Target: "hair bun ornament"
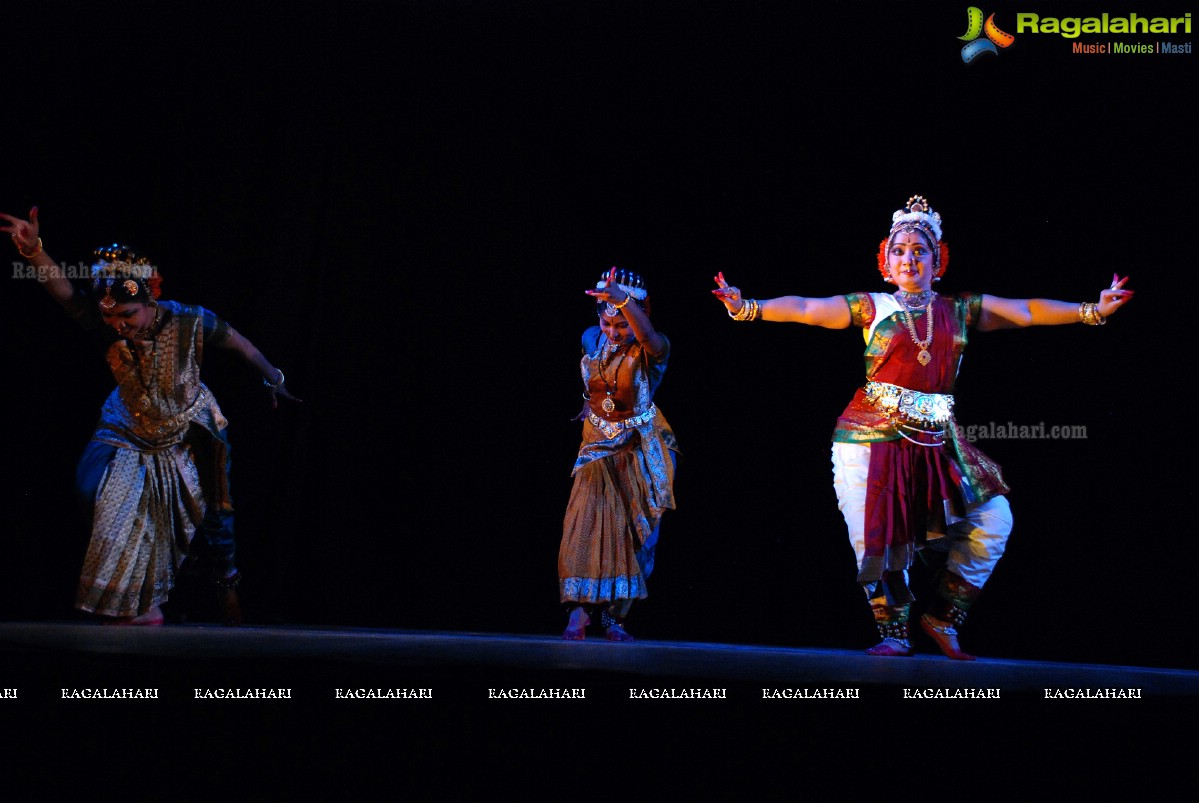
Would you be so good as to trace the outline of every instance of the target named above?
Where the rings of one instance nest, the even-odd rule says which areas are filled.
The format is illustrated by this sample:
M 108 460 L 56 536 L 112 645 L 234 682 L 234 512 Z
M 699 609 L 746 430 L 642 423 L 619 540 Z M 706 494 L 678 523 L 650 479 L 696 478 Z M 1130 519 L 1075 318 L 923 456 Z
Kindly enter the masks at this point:
M 121 265 L 149 265 L 148 259 L 138 254 L 128 245 L 114 243 L 110 245 L 102 246 L 94 250 L 93 255 L 98 262 L 111 263 Z
M 115 243 L 95 249 L 93 255 L 96 263 L 92 265 L 93 278 L 97 280 L 101 275 L 108 276 L 116 276 L 120 274 L 126 274 L 134 278 L 145 280 L 156 272 L 148 258 L 138 255 L 133 249 L 126 245 Z
M 610 289 L 610 279 L 641 307 L 645 309 L 648 292 L 643 278 L 632 271 L 613 266 L 610 270 L 604 272 L 596 285 L 596 289 Z M 605 307 L 605 313 L 612 316 L 620 313 L 620 309 L 609 302 Z
M 631 271 L 614 267 L 602 274 L 596 285 L 596 289 L 604 289 L 609 287 L 609 280 L 612 275 L 612 271 L 615 271 L 615 282 L 618 287 L 638 301 L 644 301 L 648 294 L 643 277 Z

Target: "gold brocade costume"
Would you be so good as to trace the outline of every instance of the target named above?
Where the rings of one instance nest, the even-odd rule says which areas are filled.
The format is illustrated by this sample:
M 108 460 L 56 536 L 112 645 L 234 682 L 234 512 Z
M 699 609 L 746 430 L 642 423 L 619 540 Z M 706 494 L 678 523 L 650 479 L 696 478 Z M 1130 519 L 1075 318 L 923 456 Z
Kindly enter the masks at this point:
M 115 341 L 108 349 L 107 360 L 118 385 L 104 403 L 93 440 L 117 447 L 96 491 L 92 532 L 79 583 L 75 607 L 107 616 L 134 616 L 166 601 L 177 571 L 209 504 L 231 511 L 226 474 L 225 444 L 219 433 L 228 425 L 209 389 L 199 380 L 204 340 L 203 309 L 163 301 L 168 317 L 151 341 Z M 184 439 L 193 424 L 210 433 L 214 451 L 206 483 L 212 489 L 207 501 L 191 447 Z
M 611 417 L 603 420 L 594 412 L 583 421 L 583 437 L 573 474 L 574 482 L 566 511 L 558 561 L 560 601 L 584 604 L 613 603 L 614 612 L 622 617 L 633 600 L 647 597 L 646 579 L 651 569 L 658 530 L 664 510 L 676 507 L 673 493 L 675 437 L 663 415 L 653 404 L 653 395 L 665 371 L 670 345 L 665 336 L 663 353 L 653 357 L 635 342 L 614 369 L 607 369 L 623 419 L 616 425 Z M 595 326 L 584 333 L 584 355 L 581 362 L 582 376 L 593 397 L 604 394 L 600 378 L 602 346 L 606 344 Z

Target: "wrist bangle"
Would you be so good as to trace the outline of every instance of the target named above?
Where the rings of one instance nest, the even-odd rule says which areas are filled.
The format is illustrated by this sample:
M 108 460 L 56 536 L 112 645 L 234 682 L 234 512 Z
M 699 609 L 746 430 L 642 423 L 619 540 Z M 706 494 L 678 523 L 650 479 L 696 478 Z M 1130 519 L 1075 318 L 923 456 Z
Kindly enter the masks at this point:
M 39 237 L 32 253 L 25 253 L 20 242 L 18 240 L 13 234 L 12 239 L 20 255 L 26 259 L 32 259 L 42 252 L 43 246 L 41 238 Z
M 273 390 L 277 389 L 283 385 L 285 380 L 284 372 L 281 369 L 277 369 L 279 374 L 279 381 L 274 385 L 264 378 L 263 383 L 265 386 Z
M 631 293 L 626 292 L 626 298 L 620 303 L 611 305 L 613 309 L 620 310 L 629 303 L 632 298 Z
M 760 303 L 755 299 L 743 299 L 743 307 L 736 313 L 729 313 L 730 317 L 736 321 L 752 321 L 757 320 L 760 316 Z
M 1087 325 L 1104 325 L 1107 319 L 1097 311 L 1097 302 L 1083 302 L 1079 308 L 1079 317 L 1081 322 Z

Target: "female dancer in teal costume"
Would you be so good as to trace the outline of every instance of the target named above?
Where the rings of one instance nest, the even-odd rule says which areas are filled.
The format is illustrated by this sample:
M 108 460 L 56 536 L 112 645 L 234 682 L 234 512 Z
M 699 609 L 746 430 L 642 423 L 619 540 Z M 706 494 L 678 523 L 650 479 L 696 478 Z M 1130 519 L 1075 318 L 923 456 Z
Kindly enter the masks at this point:
M 947 298 L 931 290 L 948 267 L 948 249 L 942 238 L 941 216 L 919 195 L 893 214 L 890 232 L 880 245 L 877 265 L 885 281 L 896 286 L 895 293 L 859 293 L 828 298 L 783 297 L 766 300 L 747 299 L 719 273 L 715 293 L 734 320 L 794 322 L 834 329 L 861 327 L 866 343 L 866 381 L 841 415 L 834 430 L 832 456 L 835 489 L 857 560 L 858 580 L 867 594 L 882 641 L 866 652 L 881 656 L 912 656 L 908 625 L 912 595 L 907 575 L 917 551 L 938 565 L 937 600 L 920 618 L 920 627 L 950 659 L 973 660 L 959 645 L 957 630 L 1003 553 L 1013 522 L 999 466 L 959 436 L 954 417 L 954 384 L 969 331 L 1076 323 L 1101 325 L 1134 295 L 1117 275 L 1095 302 L 1078 303 L 1040 299 L 1010 299 L 970 292 Z
M 106 623 L 149 625 L 163 624 L 163 609 L 183 560 L 190 555 L 203 559 L 217 587 L 217 597 L 226 624 L 239 624 L 241 613 L 235 589 L 241 576 L 236 566 L 228 476 L 227 422 L 209 389 L 200 381 L 200 364 L 205 346 L 232 350 L 261 373 L 275 405 L 277 396 L 297 401 L 285 388 L 283 372 L 272 365 L 250 341 L 205 308 L 158 300 L 161 277 L 146 259 L 119 245 L 97 249 L 88 291 L 78 290 L 42 248 L 37 208 L 24 220 L 0 214 L 20 255 L 34 267 L 43 286 L 74 320 L 105 338 L 107 360 L 118 384 L 103 406 L 98 426 L 79 464 L 76 487 L 92 508 L 92 532 L 76 597 L 76 608 L 104 617 Z
M 675 507 L 673 492 L 675 438 L 667 421 L 652 399 L 662 379 L 670 352 L 669 339 L 655 330 L 649 319 L 650 302 L 642 278 L 614 268 L 588 294 L 596 298 L 600 324 L 583 332 L 581 369 L 587 403 L 582 414 L 584 438 L 572 473 L 575 479 L 566 512 L 558 562 L 560 599 L 570 610 L 563 639 L 582 639 L 596 609 L 609 641 L 631 641 L 623 623 L 633 600 L 647 597 L 646 581 L 653 567 L 653 558 L 663 511 Z

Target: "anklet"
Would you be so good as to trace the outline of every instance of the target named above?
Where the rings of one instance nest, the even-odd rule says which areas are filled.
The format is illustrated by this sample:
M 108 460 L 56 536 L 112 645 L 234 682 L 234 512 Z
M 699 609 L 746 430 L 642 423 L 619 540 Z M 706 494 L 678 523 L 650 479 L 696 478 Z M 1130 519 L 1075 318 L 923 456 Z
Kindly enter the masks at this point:
M 941 634 L 955 636 L 959 634 L 953 625 L 941 625 L 935 624 L 934 617 L 928 614 L 924 614 L 922 618 L 929 629 Z
M 892 622 L 890 623 L 876 623 L 881 637 L 885 639 L 890 639 L 901 642 L 906 644 L 909 636 L 907 622 Z

